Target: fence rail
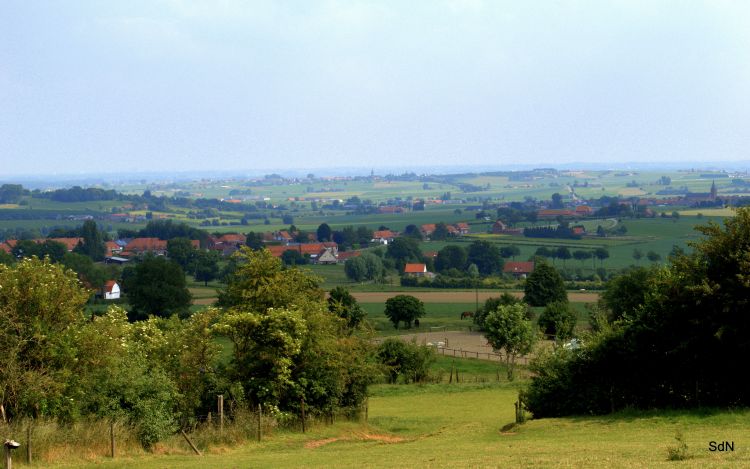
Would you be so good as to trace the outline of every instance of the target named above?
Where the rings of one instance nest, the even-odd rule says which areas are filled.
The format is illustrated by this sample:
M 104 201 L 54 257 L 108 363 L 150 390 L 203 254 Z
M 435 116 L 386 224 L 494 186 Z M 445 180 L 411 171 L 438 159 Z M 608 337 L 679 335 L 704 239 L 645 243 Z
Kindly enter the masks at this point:
M 444 356 L 450 356 L 462 358 L 474 358 L 495 361 L 504 361 L 504 355 L 493 352 L 483 352 L 470 350 L 456 349 L 444 347 L 437 347 L 438 353 Z M 516 357 L 516 363 L 518 364 L 527 365 L 529 360 L 528 357 Z

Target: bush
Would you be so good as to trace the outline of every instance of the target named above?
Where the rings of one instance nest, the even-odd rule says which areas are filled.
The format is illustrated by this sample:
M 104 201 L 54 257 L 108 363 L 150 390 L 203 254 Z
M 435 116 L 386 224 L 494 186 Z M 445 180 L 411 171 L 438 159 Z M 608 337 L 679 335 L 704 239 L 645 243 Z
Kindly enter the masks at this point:
M 380 344 L 376 353 L 377 360 L 384 368 L 385 376 L 389 383 L 396 383 L 399 377 L 402 377 L 405 383 L 414 382 L 424 382 L 429 376 L 429 369 L 436 359 L 435 350 L 429 347 L 417 345 L 415 340 L 407 342 L 394 338 L 388 338 Z
M 565 340 L 571 338 L 577 321 L 577 317 L 576 313 L 570 306 L 568 302 L 562 302 L 558 301 L 547 305 L 539 317 L 538 325 L 545 334 L 556 336 L 556 340 Z

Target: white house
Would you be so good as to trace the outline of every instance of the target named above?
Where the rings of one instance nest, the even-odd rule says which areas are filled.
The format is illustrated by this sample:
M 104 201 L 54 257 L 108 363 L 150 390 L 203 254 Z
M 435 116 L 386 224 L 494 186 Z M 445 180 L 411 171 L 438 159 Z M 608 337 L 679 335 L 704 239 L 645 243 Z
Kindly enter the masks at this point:
M 114 280 L 110 280 L 105 283 L 103 290 L 104 290 L 104 299 L 108 300 L 113 299 L 120 299 L 120 288 L 118 283 Z

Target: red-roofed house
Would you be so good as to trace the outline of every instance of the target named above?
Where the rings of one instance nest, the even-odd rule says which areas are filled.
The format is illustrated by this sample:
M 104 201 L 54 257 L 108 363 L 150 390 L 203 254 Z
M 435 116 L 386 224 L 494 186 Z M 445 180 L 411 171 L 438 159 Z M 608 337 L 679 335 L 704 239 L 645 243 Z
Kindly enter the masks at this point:
M 82 238 L 78 237 L 62 237 L 58 238 L 49 238 L 49 240 L 64 244 L 68 252 L 72 252 L 74 248 L 78 245 L 79 242 L 82 242 Z M 46 240 L 37 240 L 35 241 L 43 243 Z
M 338 255 L 338 261 L 340 262 L 344 262 L 349 259 L 351 258 L 358 257 L 360 256 L 362 252 L 357 250 L 353 250 L 355 251 L 347 251 L 339 252 Z
M 158 255 L 165 255 L 167 251 L 167 242 L 168 241 L 153 237 L 149 237 L 145 238 L 135 238 L 128 243 L 125 247 L 123 253 L 136 254 L 141 254 L 149 252 Z
M 108 280 L 103 287 L 103 296 L 105 300 L 114 299 L 120 299 L 120 288 L 118 283 L 114 280 Z
M 422 232 L 423 236 L 428 237 L 432 235 L 434 233 L 436 226 L 435 224 L 425 224 L 421 225 L 420 230 Z
M 286 243 L 290 243 L 293 239 L 293 238 L 288 232 L 288 231 L 283 230 L 275 233 L 274 234 L 274 240 L 276 241 L 280 241 Z
M 585 226 L 577 225 L 572 227 L 572 233 L 575 235 L 582 236 L 586 234 Z
M 120 253 L 123 249 L 123 247 L 113 241 L 108 241 L 106 242 L 105 243 L 105 255 L 106 257 L 110 257 Z
M 498 220 L 493 224 L 492 229 L 492 233 L 495 234 L 501 234 L 507 230 L 507 225 L 506 225 L 500 220 Z
M 372 242 L 377 242 L 383 244 L 387 244 L 393 241 L 397 235 L 397 234 L 390 230 L 381 230 L 373 232 Z
M 588 216 L 592 214 L 593 213 L 593 209 L 589 206 L 582 205 L 576 207 L 575 210 L 576 213 L 582 216 Z
M 3 251 L 9 254 L 12 252 L 12 247 L 6 242 L 0 242 L 0 251 Z M 15 241 L 13 240 L 8 240 L 11 241 Z
M 428 273 L 426 265 L 422 263 L 407 263 L 404 268 L 404 274 L 407 275 L 421 277 L 427 275 Z
M 516 278 L 525 278 L 534 271 L 534 262 L 519 262 L 511 261 L 505 263 L 503 269 L 503 273 L 511 274 Z
M 454 225 L 458 231 L 460 235 L 470 234 L 470 227 L 468 223 L 462 222 L 458 223 Z
M 284 252 L 288 250 L 294 250 L 299 252 L 303 256 L 308 255 L 311 259 L 311 261 L 316 262 L 319 256 L 325 251 L 330 251 L 332 256 L 338 257 L 338 244 L 334 242 L 324 242 L 322 243 L 310 243 L 279 246 L 268 246 L 266 247 L 274 257 L 281 257 Z
M 218 238 L 218 241 L 225 244 L 242 245 L 246 244 L 246 236 L 242 234 L 227 233 Z

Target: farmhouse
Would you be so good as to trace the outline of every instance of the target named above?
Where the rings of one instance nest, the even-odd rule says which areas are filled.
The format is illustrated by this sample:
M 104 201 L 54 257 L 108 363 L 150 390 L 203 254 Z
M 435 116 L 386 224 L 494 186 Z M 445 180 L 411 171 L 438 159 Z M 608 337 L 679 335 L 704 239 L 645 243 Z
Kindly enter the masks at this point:
M 525 278 L 534 271 L 534 262 L 518 262 L 512 261 L 510 262 L 506 262 L 503 268 L 503 273 L 512 275 L 516 278 Z
M 105 300 L 112 300 L 120 298 L 120 287 L 118 283 L 114 280 L 108 280 L 103 287 L 103 296 Z
M 519 235 L 523 233 L 522 229 L 518 229 L 510 228 L 504 223 L 500 220 L 498 220 L 492 225 L 491 232 L 494 234 L 506 234 Z
M 430 273 L 427 270 L 426 264 L 420 263 L 407 263 L 404 268 L 404 274 L 410 276 L 421 277 L 426 276 Z
M 292 250 L 299 252 L 301 256 L 306 256 L 310 258 L 311 262 L 318 263 L 320 256 L 326 253 L 330 253 L 330 256 L 326 255 L 323 262 L 332 263 L 329 257 L 333 257 L 338 263 L 338 244 L 334 242 L 324 242 L 322 243 L 291 244 L 282 246 L 267 246 L 267 248 L 274 257 L 281 257 L 285 251 Z
M 167 242 L 168 241 L 153 237 L 146 237 L 142 238 L 134 238 L 127 244 L 121 254 L 124 256 L 144 254 L 145 253 L 151 253 L 157 255 L 165 255 L 167 251 Z
M 459 222 L 454 225 L 457 230 L 459 235 L 465 235 L 470 233 L 470 227 L 467 223 L 463 222 Z
M 352 251 L 347 251 L 339 252 L 337 258 L 339 262 L 344 262 L 349 259 L 360 256 L 362 252 L 363 251 L 356 250 Z
M 424 237 L 428 237 L 432 235 L 434 233 L 436 226 L 435 224 L 425 224 L 421 225 L 420 230 L 421 232 Z
M 109 241 L 105 242 L 105 256 L 110 257 L 118 254 L 123 251 L 123 246 L 113 241 Z
M 375 243 L 375 242 L 386 245 L 393 241 L 398 235 L 398 234 L 390 230 L 380 230 L 374 232 L 371 242 Z
M 324 265 L 332 265 L 337 263 L 338 261 L 337 257 L 333 254 L 333 248 L 324 248 L 317 256 L 316 263 Z

